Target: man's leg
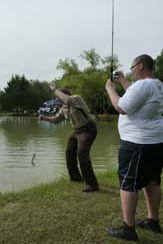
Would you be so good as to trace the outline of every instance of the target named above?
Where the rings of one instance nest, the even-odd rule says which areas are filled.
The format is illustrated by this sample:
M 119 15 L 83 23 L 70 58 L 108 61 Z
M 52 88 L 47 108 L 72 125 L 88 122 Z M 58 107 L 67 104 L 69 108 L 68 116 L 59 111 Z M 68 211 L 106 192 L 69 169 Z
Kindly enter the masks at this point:
M 77 158 L 77 140 L 74 135 L 73 133 L 69 138 L 67 143 L 66 152 L 66 160 L 68 172 L 71 180 L 74 181 L 82 181 L 82 178 L 79 171 L 78 167 L 77 163 L 78 165 Z
M 140 220 L 136 222 L 137 226 L 141 228 L 150 230 L 157 233 L 161 233 L 161 228 L 159 222 L 159 210 L 161 198 L 161 188 L 157 181 L 153 181 L 153 182 L 144 188 L 144 192 L 148 214 L 148 218 L 144 220 Z
M 120 183 L 120 190 L 121 204 L 123 219 L 123 225 L 119 227 L 113 228 L 107 228 L 108 233 L 112 236 L 122 239 L 134 241 L 137 241 L 138 237 L 135 228 L 135 217 L 136 209 L 138 201 L 138 194 L 136 189 L 135 180 L 137 177 L 139 161 L 140 157 L 139 154 L 139 150 L 137 150 L 137 146 L 135 144 L 128 142 L 122 141 L 121 147 L 119 153 L 119 169 L 118 171 Z
M 161 189 L 160 184 L 161 180 L 160 178 L 162 170 L 163 154 L 163 144 L 161 143 L 159 144 L 155 144 L 145 145 L 144 148 L 143 153 L 143 157 L 145 165 L 146 166 L 142 168 L 144 172 L 143 175 L 146 175 L 146 178 L 153 179 L 153 181 L 142 190 L 144 190 L 144 194 L 146 201 L 147 210 L 148 214 L 147 219 L 137 221 L 137 226 L 144 229 L 144 228 L 153 231 L 157 233 L 161 233 L 161 228 L 159 222 L 159 212 L 161 197 Z
M 158 220 L 159 218 L 159 210 L 161 198 L 161 188 L 157 181 L 153 181 L 151 184 L 144 188 L 144 193 L 146 201 L 147 208 L 148 214 L 148 219 Z
M 135 216 L 138 199 L 138 193 L 134 192 L 124 191 L 125 190 L 120 190 L 121 203 L 123 218 L 123 224 L 121 227 L 113 228 L 107 228 L 108 233 L 112 236 L 115 237 L 122 239 L 133 241 L 137 241 L 138 237 L 136 232 L 135 229 Z
M 123 218 L 123 224 L 121 227 L 113 228 L 107 228 L 108 233 L 112 236 L 115 237 L 122 239 L 133 241 L 137 241 L 138 237 L 136 232 L 135 229 L 135 216 L 136 208 L 138 200 L 138 195 L 136 192 L 132 192 L 121 190 L 120 189 L 121 203 Z
M 92 164 L 90 158 L 90 150 L 93 142 L 96 137 L 96 132 L 90 133 L 83 133 L 85 132 L 76 134 L 76 137 L 78 141 L 78 148 L 77 152 L 81 169 L 82 175 L 87 185 L 88 185 L 96 189 L 98 189 L 98 183 L 93 170 Z
M 138 199 L 138 193 L 134 192 L 124 191 L 125 190 L 120 190 L 121 201 L 122 213 L 124 222 L 129 226 L 132 227 L 135 225 L 135 216 L 136 210 Z

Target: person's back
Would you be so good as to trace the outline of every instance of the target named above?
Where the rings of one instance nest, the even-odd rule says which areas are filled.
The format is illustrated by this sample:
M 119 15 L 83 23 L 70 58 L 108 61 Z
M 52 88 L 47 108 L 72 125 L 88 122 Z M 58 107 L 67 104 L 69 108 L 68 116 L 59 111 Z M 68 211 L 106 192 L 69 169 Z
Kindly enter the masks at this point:
M 72 95 L 74 96 L 71 96 L 67 102 L 67 103 L 69 107 L 69 113 L 70 121 L 72 125 L 75 129 L 78 129 L 84 126 L 85 126 L 89 123 L 93 124 L 93 119 L 91 115 L 90 111 L 87 105 L 81 96 L 77 95 Z

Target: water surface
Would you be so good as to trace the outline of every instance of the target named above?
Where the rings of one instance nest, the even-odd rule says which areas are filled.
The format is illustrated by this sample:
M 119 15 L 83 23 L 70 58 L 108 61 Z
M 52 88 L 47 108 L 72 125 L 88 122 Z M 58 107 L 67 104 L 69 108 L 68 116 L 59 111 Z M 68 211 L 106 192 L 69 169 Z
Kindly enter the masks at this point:
M 72 131 L 72 129 L 68 123 L 63 123 L 56 126 L 47 122 L 42 121 L 38 121 L 38 119 L 33 117 L 0 117 L 0 153 L 1 157 L 0 162 L 0 192 L 16 191 L 22 189 L 41 183 L 49 182 L 62 176 L 67 174 L 65 162 L 65 148 L 68 137 Z M 91 151 L 91 157 L 95 171 L 103 171 L 112 169 L 113 167 L 117 167 L 117 158 L 119 143 L 119 138 L 117 130 L 117 122 L 98 122 L 98 134 Z M 36 155 L 33 161 L 34 165 L 31 164 L 34 153 Z

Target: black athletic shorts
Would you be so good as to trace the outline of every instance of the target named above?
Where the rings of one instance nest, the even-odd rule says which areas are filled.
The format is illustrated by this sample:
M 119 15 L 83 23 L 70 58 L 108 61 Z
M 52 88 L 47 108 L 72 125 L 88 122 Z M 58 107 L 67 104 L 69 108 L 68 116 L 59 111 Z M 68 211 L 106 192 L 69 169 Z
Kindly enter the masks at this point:
M 121 144 L 119 152 L 119 167 L 118 172 L 120 184 L 120 188 L 127 191 L 136 192 L 150 184 L 151 182 L 156 180 L 160 185 L 161 181 L 161 176 L 163 164 L 163 143 L 155 144 L 138 144 L 127 141 L 122 141 L 121 139 Z

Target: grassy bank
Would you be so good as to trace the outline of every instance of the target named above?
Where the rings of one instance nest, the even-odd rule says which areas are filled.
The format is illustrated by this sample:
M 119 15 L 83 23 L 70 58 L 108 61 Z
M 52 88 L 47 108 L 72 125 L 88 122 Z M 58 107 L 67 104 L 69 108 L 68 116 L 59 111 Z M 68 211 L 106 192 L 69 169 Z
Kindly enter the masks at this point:
M 17 193 L 13 193 L 0 195 L 0 243 L 3 244 L 93 244 L 124 243 L 124 241 L 109 237 L 105 230 L 106 227 L 110 226 L 119 225 L 121 222 L 120 203 L 118 183 L 116 173 L 113 172 L 109 174 L 97 174 L 102 189 L 98 192 L 86 194 L 81 192 L 81 189 L 85 186 L 84 183 L 73 183 L 66 179 L 62 179 L 54 183 L 36 187 Z M 138 230 L 138 233 L 140 241 L 139 243 L 154 244 L 162 243 L 162 234 L 154 234 L 148 231 Z M 145 217 L 144 199 L 141 195 L 140 199 L 140 203 L 138 207 L 137 216 L 139 218 Z M 161 223 L 163 226 L 163 202 L 161 208 Z

